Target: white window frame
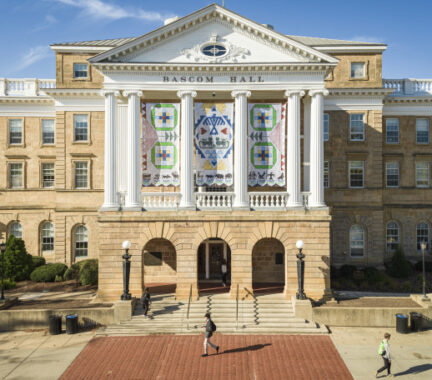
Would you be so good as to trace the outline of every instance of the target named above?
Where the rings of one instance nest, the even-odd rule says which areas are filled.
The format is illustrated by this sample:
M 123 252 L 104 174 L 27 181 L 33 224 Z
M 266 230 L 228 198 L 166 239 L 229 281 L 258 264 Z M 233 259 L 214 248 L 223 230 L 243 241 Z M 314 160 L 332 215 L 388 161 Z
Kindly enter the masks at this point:
M 364 79 L 366 76 L 366 63 L 364 62 L 357 61 L 355 62 L 351 62 L 350 69 L 350 78 L 353 79 Z M 354 70 L 353 72 L 353 66 L 356 65 L 362 65 L 362 75 L 360 76 L 356 75 L 355 72 Z M 353 74 L 354 72 L 354 76 Z
M 323 137 L 324 141 L 329 141 L 329 115 L 328 113 L 324 113 L 323 116 Z
M 55 230 L 54 225 L 53 223 L 49 221 L 45 221 L 41 226 L 40 234 L 41 238 L 41 250 L 42 254 L 46 252 L 53 252 L 55 248 Z M 53 228 L 46 228 L 50 225 Z
M 50 189 L 55 187 L 55 163 L 53 162 L 42 162 L 41 165 L 41 188 Z M 53 165 L 52 172 L 52 176 L 53 180 L 52 181 L 52 186 L 45 186 L 45 179 L 44 177 L 46 173 L 44 173 L 45 168 L 43 167 L 47 165 Z
M 365 114 L 363 113 L 352 113 L 354 114 L 350 114 L 350 141 L 365 141 Z M 358 127 L 353 123 L 357 123 L 359 122 L 361 121 L 362 125 L 362 131 L 360 132 L 356 131 L 355 133 L 353 130 L 354 127 Z M 356 116 L 361 116 L 361 120 L 354 120 L 352 118 Z M 356 135 L 361 135 L 361 137 L 353 137 Z
M 364 188 L 365 173 L 364 166 L 364 161 L 356 160 L 352 161 L 349 161 L 348 164 L 348 172 L 349 188 L 357 189 Z M 351 177 L 352 175 L 351 170 L 355 170 L 356 169 L 361 169 L 362 171 L 362 185 L 360 186 L 352 186 L 351 181 Z M 357 163 L 361 163 L 361 168 L 359 167 L 352 167 L 352 166 Z
M 386 144 L 399 144 L 400 142 L 400 130 L 399 119 L 397 118 L 387 118 L 386 121 Z M 389 129 L 393 127 L 397 127 L 397 141 L 389 141 Z M 397 122 L 393 125 L 388 125 L 390 124 L 395 122 L 395 121 Z M 395 131 L 390 131 L 390 132 L 395 133 Z
M 355 224 L 350 227 L 349 234 L 349 243 L 350 257 L 355 258 L 361 258 L 365 256 L 365 230 L 363 226 L 358 224 Z M 354 232 L 358 233 L 361 232 L 361 240 L 357 239 L 353 240 L 354 236 L 353 235 Z M 361 249 L 363 253 L 359 254 L 353 254 L 353 250 L 355 250 L 356 249 Z M 357 245 L 352 246 L 354 241 L 360 243 L 362 243 Z M 354 231 L 355 227 L 356 228 L 360 229 L 358 231 Z
M 418 161 L 416 162 L 415 163 L 415 169 L 416 183 L 416 187 L 419 188 L 429 188 L 430 184 L 430 166 L 429 162 L 425 161 Z M 419 176 L 418 174 L 419 170 L 426 170 L 427 172 L 427 183 L 425 184 L 419 184 Z M 423 164 L 427 167 L 425 168 L 420 168 L 418 167 L 422 164 Z
M 399 162 L 397 161 L 388 161 L 390 162 L 386 162 L 386 172 L 385 170 L 386 176 L 386 187 L 389 188 L 399 188 L 400 186 L 400 173 Z M 397 185 L 390 185 L 389 182 L 389 175 L 396 175 L 395 173 L 390 174 L 389 171 L 392 170 L 396 170 L 397 173 Z M 396 165 L 396 167 L 390 168 L 388 167 L 391 165 Z
M 11 118 L 9 119 L 8 120 L 8 146 L 23 146 L 24 144 L 24 119 L 22 118 Z M 21 132 L 21 137 L 20 142 L 11 142 L 12 135 L 11 132 L 11 122 L 17 122 L 15 121 L 20 121 L 21 126 L 20 124 L 21 129 L 20 134 Z
M 90 165 L 89 161 L 84 161 L 80 160 L 82 161 L 73 161 L 74 175 L 74 189 L 81 190 L 90 188 L 89 183 L 90 185 L 90 178 L 89 174 L 90 170 Z M 77 165 L 81 165 L 79 164 L 85 164 L 87 172 L 86 173 L 86 186 L 78 186 L 77 183 L 78 183 L 77 176 L 81 174 L 78 174 L 77 171 Z
M 401 243 L 400 236 L 401 238 L 401 231 L 399 223 L 393 220 L 389 221 L 386 225 L 386 251 L 389 252 L 395 252 L 400 245 Z M 397 231 L 397 234 L 393 234 L 389 235 L 389 230 L 393 231 Z
M 22 240 L 22 226 L 20 222 L 19 221 L 15 221 L 10 223 L 9 227 L 8 231 L 9 229 L 8 236 L 13 235 L 17 238 L 21 238 Z M 18 228 L 19 230 L 18 235 L 16 232 L 12 231 L 14 227 L 15 226 L 19 226 Z
M 76 79 L 80 80 L 84 80 L 89 78 L 89 67 L 88 63 L 80 62 L 77 62 L 73 63 L 73 78 Z M 84 70 L 78 68 L 78 66 L 84 67 L 84 65 L 86 69 Z M 76 73 L 84 73 L 85 71 L 85 76 L 83 75 L 76 75 Z
M 89 114 L 84 113 L 80 113 L 78 114 L 74 114 L 73 117 L 73 141 L 78 144 L 82 143 L 86 144 L 90 142 L 90 124 L 89 122 L 90 118 Z M 81 117 L 82 117 L 86 117 L 86 140 L 82 139 L 77 139 L 77 130 L 80 129 L 85 129 L 81 127 L 77 128 L 77 123 L 83 123 L 82 121 L 80 122 L 76 120 Z
M 41 119 L 41 141 L 43 146 L 51 146 L 55 145 L 55 120 L 53 119 Z M 46 122 L 52 123 L 53 127 L 52 132 L 52 138 L 53 136 L 52 142 L 46 142 L 45 139 L 45 135 L 46 131 L 44 129 L 44 124 L 48 123 Z
M 17 162 L 11 161 L 13 162 L 8 162 L 8 188 L 11 189 L 22 189 L 25 187 L 24 168 L 24 162 Z M 12 173 L 12 166 L 14 166 L 15 165 L 20 165 L 21 167 L 21 185 L 19 186 L 13 186 Z
M 430 123 L 428 118 L 416 118 L 416 143 L 419 145 L 426 145 L 430 143 Z M 419 129 L 420 125 L 418 123 L 421 121 L 425 121 L 427 122 L 425 126 L 427 127 L 427 141 L 419 141 Z
M 88 257 L 88 227 L 82 224 L 75 226 L 75 227 L 73 231 L 73 248 L 74 258 L 83 258 Z M 80 252 L 85 252 L 85 254 L 81 254 Z
M 422 241 L 426 241 L 427 245 L 426 246 L 426 252 L 428 252 L 430 248 L 430 226 L 427 222 L 421 221 L 423 222 L 419 222 L 416 226 L 416 243 L 417 251 L 421 253 L 421 249 L 420 244 Z M 422 236 L 421 240 L 419 240 L 419 226 L 420 226 L 423 225 L 427 227 L 422 230 L 426 230 L 427 231 L 427 235 L 423 235 Z M 426 236 L 426 240 L 424 237 Z
M 323 182 L 324 180 L 323 184 L 324 188 L 329 188 L 330 186 L 330 161 L 326 160 L 324 161 L 323 174 L 323 178 L 324 176 Z

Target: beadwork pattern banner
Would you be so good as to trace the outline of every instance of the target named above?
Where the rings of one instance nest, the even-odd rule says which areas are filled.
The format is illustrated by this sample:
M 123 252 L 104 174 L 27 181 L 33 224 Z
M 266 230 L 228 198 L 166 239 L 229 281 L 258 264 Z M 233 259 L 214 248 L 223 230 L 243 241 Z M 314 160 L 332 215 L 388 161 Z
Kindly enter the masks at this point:
M 248 182 L 249 186 L 285 186 L 285 135 L 286 105 L 281 103 L 275 104 L 258 104 L 250 103 L 248 106 L 248 148 L 249 152 L 248 177 Z
M 195 103 L 195 128 L 194 133 L 195 137 L 196 159 L 196 183 L 198 186 L 207 185 L 223 185 L 230 186 L 233 182 L 233 114 L 233 103 Z
M 179 180 L 179 104 L 175 103 L 143 103 L 141 104 L 142 110 L 142 156 L 143 178 L 143 186 L 179 186 Z

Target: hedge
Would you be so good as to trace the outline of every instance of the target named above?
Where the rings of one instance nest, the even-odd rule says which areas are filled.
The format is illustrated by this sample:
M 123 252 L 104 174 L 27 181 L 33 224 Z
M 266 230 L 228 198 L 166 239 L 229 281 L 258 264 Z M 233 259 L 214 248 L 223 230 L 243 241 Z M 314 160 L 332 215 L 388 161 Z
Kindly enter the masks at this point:
M 46 261 L 44 257 L 38 256 L 32 256 L 33 270 L 40 266 L 45 265 L 46 263 Z
M 62 277 L 67 269 L 67 265 L 60 263 L 55 263 L 53 264 L 46 264 L 38 267 L 31 273 L 30 277 L 32 281 L 41 282 L 54 282 L 57 275 Z
M 74 264 L 68 269 L 64 275 L 64 280 L 75 280 L 83 285 L 97 285 L 98 281 L 98 259 L 88 259 L 84 260 L 78 262 Z

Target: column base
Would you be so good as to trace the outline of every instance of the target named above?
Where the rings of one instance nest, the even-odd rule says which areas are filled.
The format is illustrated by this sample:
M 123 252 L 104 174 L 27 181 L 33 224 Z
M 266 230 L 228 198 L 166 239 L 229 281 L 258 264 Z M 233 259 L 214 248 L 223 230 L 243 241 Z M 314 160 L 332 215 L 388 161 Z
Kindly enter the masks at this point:
M 240 210 L 250 210 L 250 206 L 249 203 L 241 203 L 237 204 L 235 202 L 232 206 L 233 209 Z
M 313 203 L 309 203 L 308 206 L 308 208 L 328 208 L 326 204 L 322 203 L 318 203 L 314 204 Z
M 120 210 L 120 206 L 117 204 L 103 204 L 99 209 L 100 212 L 114 211 L 118 211 Z
M 125 205 L 122 209 L 122 211 L 142 211 L 142 209 L 141 205 L 137 204 L 139 205 Z
M 184 210 L 196 210 L 196 205 L 192 203 L 190 204 L 179 204 L 178 208 Z
M 300 202 L 298 203 L 287 204 L 286 207 L 289 209 L 298 208 L 296 209 L 301 209 L 303 208 L 303 204 Z

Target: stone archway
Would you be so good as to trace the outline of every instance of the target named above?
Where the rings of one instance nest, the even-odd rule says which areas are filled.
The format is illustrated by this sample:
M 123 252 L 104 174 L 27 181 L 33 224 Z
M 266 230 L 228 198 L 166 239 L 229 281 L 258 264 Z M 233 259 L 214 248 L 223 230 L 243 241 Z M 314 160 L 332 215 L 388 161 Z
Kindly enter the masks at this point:
M 252 252 L 252 285 L 255 292 L 283 292 L 285 284 L 285 249 L 282 243 L 278 239 L 272 238 L 262 238 L 254 246 Z

